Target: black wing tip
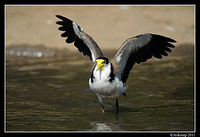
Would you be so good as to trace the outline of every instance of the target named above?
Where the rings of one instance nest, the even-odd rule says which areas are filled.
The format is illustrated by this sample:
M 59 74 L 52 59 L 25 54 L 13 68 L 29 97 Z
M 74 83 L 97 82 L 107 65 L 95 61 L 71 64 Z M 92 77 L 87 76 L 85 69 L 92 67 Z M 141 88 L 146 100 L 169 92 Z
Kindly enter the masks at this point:
M 168 38 L 168 42 L 176 43 L 178 41 L 173 40 L 175 39 Z
M 66 20 L 68 20 L 68 19 L 61 15 L 54 15 L 61 20 L 63 21 L 60 21 L 56 21 L 56 24 L 61 25 L 64 25 L 61 23 L 64 23 L 62 22 Z
M 55 16 L 57 17 L 62 16 L 57 14 Z
M 58 14 L 54 16 L 56 16 L 56 17 L 60 19 L 65 18 L 64 16 Z
M 157 34 L 151 34 L 153 37 L 157 37 L 159 39 L 160 38 L 166 40 L 168 42 L 176 43 L 176 41 L 174 39 L 171 39 L 171 38 Z M 149 33 L 150 34 L 150 33 Z
M 61 25 L 63 25 L 63 21 L 56 21 L 56 24 Z
M 54 15 L 58 18 L 61 19 L 66 18 L 61 15 Z
M 73 21 L 61 15 L 55 15 L 55 16 L 63 21 L 72 23 Z M 58 22 L 60 21 L 56 21 Z M 57 23 L 57 24 L 58 24 L 59 23 Z

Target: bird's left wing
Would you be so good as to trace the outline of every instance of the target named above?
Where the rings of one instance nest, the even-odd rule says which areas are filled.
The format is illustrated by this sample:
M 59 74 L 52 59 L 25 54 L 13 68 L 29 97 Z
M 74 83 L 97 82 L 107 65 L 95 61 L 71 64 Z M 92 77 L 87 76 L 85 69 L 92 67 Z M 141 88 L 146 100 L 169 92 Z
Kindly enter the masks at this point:
M 119 79 L 122 80 L 123 83 L 125 83 L 128 77 L 130 71 L 135 63 L 139 63 L 147 61 L 147 59 L 149 59 L 153 56 L 157 58 L 162 58 L 162 55 L 166 56 L 169 55 L 165 52 L 171 52 L 170 48 L 172 48 L 175 46 L 170 43 L 171 42 L 176 42 L 176 41 L 170 38 L 165 37 L 160 35 L 154 34 L 144 34 L 133 37 L 132 37 L 128 39 L 123 43 L 113 59 L 112 60 L 113 67 L 115 68 L 115 72 Z
M 103 55 L 99 47 L 96 42 L 92 39 L 92 37 L 88 35 L 88 34 L 84 32 L 82 28 L 74 22 L 69 19 L 64 17 L 60 15 L 57 15 L 55 16 L 63 21 L 58 21 L 55 23 L 62 26 L 58 28 L 60 30 L 65 32 L 61 34 L 61 37 L 65 37 L 67 38 L 66 41 L 67 43 L 71 43 L 74 42 L 74 45 L 78 48 L 79 52 L 83 52 L 83 54 L 89 56 L 92 61 L 95 62 L 96 58 L 103 56 Z

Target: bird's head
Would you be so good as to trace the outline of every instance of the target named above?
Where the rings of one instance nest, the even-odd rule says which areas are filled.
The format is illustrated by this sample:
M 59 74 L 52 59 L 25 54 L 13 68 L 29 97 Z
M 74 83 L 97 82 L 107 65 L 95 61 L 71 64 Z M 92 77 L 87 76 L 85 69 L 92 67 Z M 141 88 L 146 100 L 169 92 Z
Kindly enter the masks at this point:
M 108 59 L 105 57 L 98 57 L 96 60 L 97 66 L 97 70 L 104 70 L 104 65 L 109 63 Z

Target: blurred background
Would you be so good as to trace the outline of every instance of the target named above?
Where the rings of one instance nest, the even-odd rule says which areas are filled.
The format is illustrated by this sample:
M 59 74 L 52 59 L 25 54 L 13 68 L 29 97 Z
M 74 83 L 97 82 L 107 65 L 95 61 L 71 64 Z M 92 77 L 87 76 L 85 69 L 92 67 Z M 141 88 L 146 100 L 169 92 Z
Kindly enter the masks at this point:
M 93 6 L 83 5 L 5 5 L 5 25 L 6 81 L 6 94 L 5 98 L 6 102 L 6 131 L 195 131 L 195 109 L 194 72 L 195 16 L 195 5 L 91 5 Z M 65 43 L 65 39 L 60 36 L 62 32 L 58 30 L 56 23 L 59 19 L 54 16 L 59 14 L 72 20 L 82 27 L 86 33 L 93 37 L 102 50 L 105 56 L 111 58 L 127 38 L 139 35 L 145 33 L 150 33 L 159 34 L 176 40 L 175 47 L 169 55 L 160 59 L 153 58 L 142 64 L 135 64 L 130 74 L 127 82 L 128 88 L 126 92 L 127 97 L 119 96 L 119 114 L 115 115 L 115 99 L 105 99 L 105 114 L 102 116 L 99 102 L 94 92 L 89 89 L 88 80 L 91 75 L 90 70 L 91 63 L 88 57 L 84 57 L 78 51 L 74 45 Z
M 54 16 L 58 14 L 62 15 L 72 20 L 81 26 L 85 32 L 92 36 L 93 38 L 103 50 L 117 50 L 126 39 L 144 33 L 151 33 L 160 34 L 175 39 L 178 43 L 175 45 L 187 44 L 194 45 L 194 23 L 195 19 L 194 12 L 194 6 L 180 5 L 175 6 L 171 5 L 167 6 L 163 5 L 153 6 L 127 6 L 123 5 L 107 6 L 70 6 L 63 5 L 57 6 L 46 5 L 48 6 L 40 5 L 25 5 L 21 6 L 17 5 L 7 5 L 5 8 L 6 13 L 5 18 L 6 47 L 15 46 L 44 46 L 45 48 L 62 49 L 66 49 L 65 52 L 76 51 L 77 49 L 65 43 L 65 39 L 60 37 L 61 33 L 58 29 L 58 25 L 54 23 L 59 20 Z

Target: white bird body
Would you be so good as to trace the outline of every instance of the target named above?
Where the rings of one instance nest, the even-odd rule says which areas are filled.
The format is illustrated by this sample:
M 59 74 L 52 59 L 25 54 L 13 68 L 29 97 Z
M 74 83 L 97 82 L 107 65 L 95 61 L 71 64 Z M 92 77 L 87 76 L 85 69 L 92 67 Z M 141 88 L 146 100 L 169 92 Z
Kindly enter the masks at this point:
M 104 65 L 104 70 L 97 70 L 97 66 L 95 66 L 93 73 L 93 81 L 91 77 L 89 80 L 89 83 L 90 89 L 96 93 L 96 95 L 102 98 L 117 98 L 118 96 L 126 91 L 127 87 L 123 86 L 122 80 L 121 82 L 117 77 L 116 78 L 115 76 L 111 83 L 111 81 L 109 81 L 110 77 L 111 69 L 111 64 L 109 63 L 106 65 Z

